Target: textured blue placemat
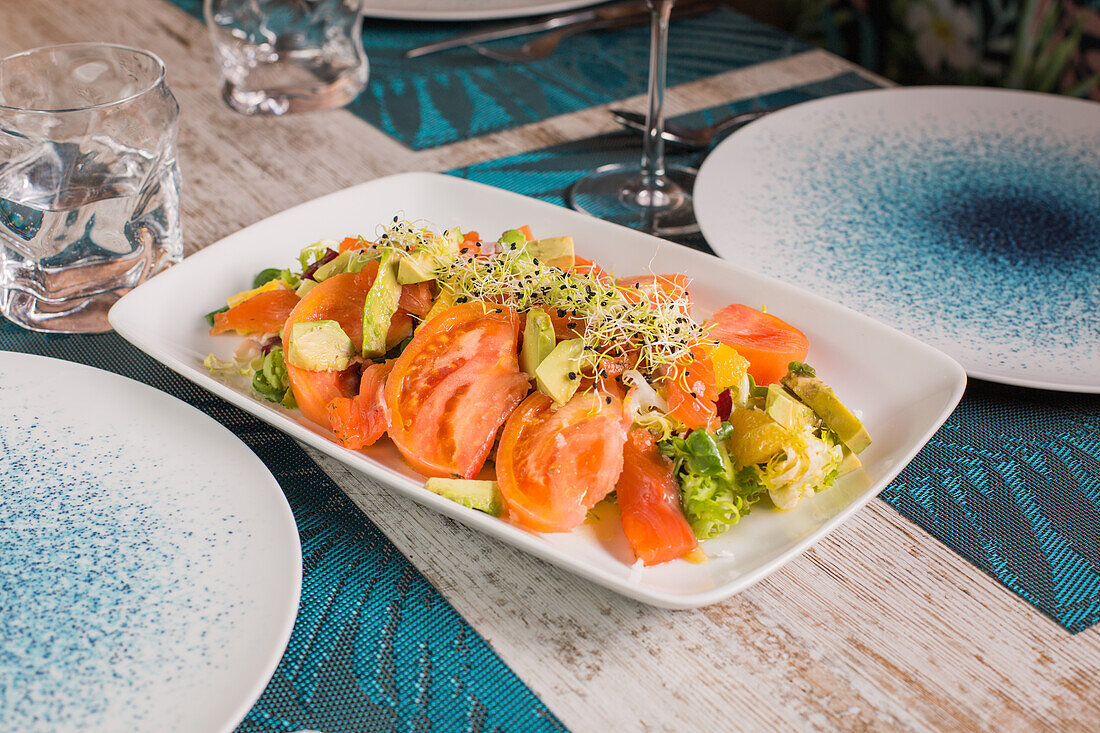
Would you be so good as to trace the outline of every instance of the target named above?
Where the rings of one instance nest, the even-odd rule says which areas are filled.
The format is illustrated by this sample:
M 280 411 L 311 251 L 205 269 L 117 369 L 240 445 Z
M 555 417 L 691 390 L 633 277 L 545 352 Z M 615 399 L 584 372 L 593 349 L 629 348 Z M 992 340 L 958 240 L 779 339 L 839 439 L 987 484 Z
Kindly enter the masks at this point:
M 523 65 L 490 60 L 465 47 L 409 60 L 402 57 L 403 51 L 495 23 L 429 23 L 365 19 L 363 40 L 371 65 L 368 89 L 347 108 L 411 148 L 420 149 L 443 145 L 644 93 L 647 85 L 649 32 L 647 26 L 611 31 L 582 33 L 564 40 L 551 56 Z M 702 16 L 675 20 L 670 31 L 668 84 L 676 85 L 807 50 L 810 46 L 766 25 L 724 8 Z M 201 0 L 170 0 L 201 20 Z M 521 44 L 524 39 L 494 42 L 502 46 Z
M 972 381 L 956 411 L 900 476 L 879 497 L 1069 630 L 1077 633 L 1100 621 L 1100 396 L 1038 391 Z M 637 136 L 614 134 L 555 146 L 455 170 L 452 174 L 563 205 L 566 187 L 583 174 L 606 163 L 638 161 L 640 140 Z M 876 87 L 858 75 L 846 74 L 833 79 L 676 118 L 679 123 L 702 124 L 732 112 Z M 670 155 L 670 160 L 694 166 L 704 154 Z M 681 240 L 683 244 L 710 251 L 701 236 Z
M 0 317 L 0 349 L 60 358 L 111 371 L 150 384 L 206 412 L 230 429 L 263 460 L 282 487 L 292 508 L 302 541 L 303 579 L 300 610 L 287 649 L 269 685 L 238 729 L 246 732 L 316 730 L 329 732 L 366 730 L 563 731 L 562 725 L 425 579 L 290 438 L 178 376 L 114 334 L 79 336 L 46 335 L 25 331 Z

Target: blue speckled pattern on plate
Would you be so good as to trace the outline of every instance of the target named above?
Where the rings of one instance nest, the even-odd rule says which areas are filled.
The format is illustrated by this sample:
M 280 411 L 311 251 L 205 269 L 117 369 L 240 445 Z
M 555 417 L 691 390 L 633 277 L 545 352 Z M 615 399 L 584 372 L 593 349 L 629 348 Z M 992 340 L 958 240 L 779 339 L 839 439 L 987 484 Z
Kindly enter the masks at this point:
M 1100 104 L 1001 90 L 917 88 L 872 91 L 824 100 L 776 114 L 728 138 L 703 164 L 697 189 L 697 211 L 704 234 L 719 255 L 804 287 L 896 326 L 956 357 L 972 376 L 1018 385 L 1089 392 L 1100 392 Z
M 236 723 L 261 691 L 288 639 L 300 590 L 300 553 L 289 506 L 263 464 L 225 429 L 190 407 L 148 387 L 102 371 L 40 357 L 0 352 L 0 670 L 0 718 L 8 730 L 223 729 Z
M 308 729 L 326 731 L 421 729 L 505 731 L 562 731 L 560 723 L 486 643 L 317 466 L 293 440 L 189 382 L 143 354 L 114 333 L 65 336 L 26 332 L 0 317 L 0 361 L 10 357 L 4 349 L 62 358 L 117 372 L 155 386 L 183 400 L 222 423 L 258 455 L 282 486 L 301 533 L 302 562 L 301 609 L 284 655 L 265 690 L 260 679 L 252 697 L 263 692 L 237 729 L 251 733 Z M 5 705 L 15 705 L 13 678 L 0 673 L 0 729 L 9 718 Z M 111 730 L 157 729 L 153 726 L 113 726 Z M 240 661 L 259 660 L 254 653 L 237 655 Z M 223 443 L 238 444 L 224 433 L 217 438 Z M 215 725 L 198 725 L 192 730 L 217 730 Z M 209 710 L 208 704 L 187 710 Z M 50 732 L 65 726 L 48 725 Z

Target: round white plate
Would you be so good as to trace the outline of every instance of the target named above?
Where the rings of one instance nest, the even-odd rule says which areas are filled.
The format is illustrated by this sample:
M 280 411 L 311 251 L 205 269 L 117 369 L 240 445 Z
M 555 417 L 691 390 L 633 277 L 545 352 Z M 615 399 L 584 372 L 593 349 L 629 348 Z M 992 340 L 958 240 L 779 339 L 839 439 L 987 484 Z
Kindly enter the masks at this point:
M 368 17 L 403 20 L 434 21 L 467 21 L 512 18 L 561 12 L 597 4 L 605 0 L 481 0 L 474 2 L 467 0 L 365 0 L 360 11 Z
M 798 285 L 897 327 L 955 357 L 973 377 L 1022 386 L 1081 392 L 1100 392 L 1100 104 L 1040 94 L 974 88 L 912 88 L 868 91 L 832 97 L 792 107 L 746 127 L 719 145 L 703 164 L 695 189 L 695 207 L 703 234 L 718 254 L 740 265 Z
M 264 689 L 288 641 L 295 618 L 301 584 L 301 549 L 292 514 L 281 490 L 262 462 L 224 427 L 188 405 L 147 386 L 104 371 L 38 356 L 0 352 L 0 645 L 0 719 L 7 730 L 229 730 L 240 721 Z

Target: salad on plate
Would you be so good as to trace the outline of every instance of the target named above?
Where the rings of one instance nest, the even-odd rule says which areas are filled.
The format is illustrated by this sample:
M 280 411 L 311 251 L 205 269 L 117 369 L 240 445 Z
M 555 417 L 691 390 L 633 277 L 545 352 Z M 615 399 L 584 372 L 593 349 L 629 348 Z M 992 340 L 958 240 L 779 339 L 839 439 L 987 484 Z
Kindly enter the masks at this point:
M 700 320 L 694 313 L 689 279 L 676 273 L 618 277 L 576 254 L 570 236 L 536 239 L 527 226 L 507 231 L 495 240 L 394 217 L 370 239 L 353 235 L 340 242 L 323 240 L 303 248 L 294 267 L 258 272 L 250 288 L 229 297 L 225 306 L 207 315 L 211 333 L 244 336 L 232 359 L 206 358 L 205 366 L 225 379 L 245 381 L 257 396 L 299 413 L 349 451 L 390 439 L 408 465 L 424 476 L 426 489 L 535 532 L 567 532 L 582 524 L 598 505 L 616 509 L 636 560 L 646 565 L 706 558 L 698 542 L 724 533 L 758 504 L 788 511 L 860 465 L 857 455 L 871 442 L 865 427 L 805 360 L 810 345 L 803 332 L 770 313 L 735 302 Z

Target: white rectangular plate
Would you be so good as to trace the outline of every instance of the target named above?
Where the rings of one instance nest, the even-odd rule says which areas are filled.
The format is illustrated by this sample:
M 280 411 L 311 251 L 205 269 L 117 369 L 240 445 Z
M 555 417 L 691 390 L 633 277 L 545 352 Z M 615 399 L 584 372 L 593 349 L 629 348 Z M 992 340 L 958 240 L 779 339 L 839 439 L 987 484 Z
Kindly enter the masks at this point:
M 835 528 L 877 494 L 908 463 L 955 407 L 966 384 L 963 368 L 942 353 L 880 323 L 816 296 L 702 253 L 549 204 L 487 186 L 440 174 L 410 173 L 378 179 L 308 202 L 248 227 L 203 250 L 131 292 L 110 311 L 110 323 L 127 340 L 187 378 L 299 440 L 330 455 L 416 501 L 606 587 L 646 603 L 673 608 L 697 607 L 719 601 L 764 578 Z M 711 560 L 700 564 L 677 561 L 653 568 L 632 568 L 633 558 L 621 530 L 609 523 L 588 523 L 567 534 L 536 534 L 425 491 L 422 478 L 406 466 L 388 442 L 360 452 L 343 449 L 290 412 L 233 389 L 211 377 L 201 362 L 210 353 L 228 357 L 240 340 L 230 336 L 211 337 L 202 315 L 223 305 L 227 296 L 250 287 L 255 273 L 267 267 L 289 267 L 302 247 L 322 238 L 339 240 L 350 234 L 372 235 L 395 215 L 427 221 L 440 228 L 456 226 L 490 235 L 527 223 L 538 236 L 572 235 L 579 253 L 620 275 L 684 272 L 691 278 L 697 319 L 731 302 L 762 306 L 803 330 L 811 344 L 807 360 L 850 406 L 861 413 L 874 442 L 861 456 L 864 468 L 786 513 L 760 507 L 723 536 L 703 543 Z

